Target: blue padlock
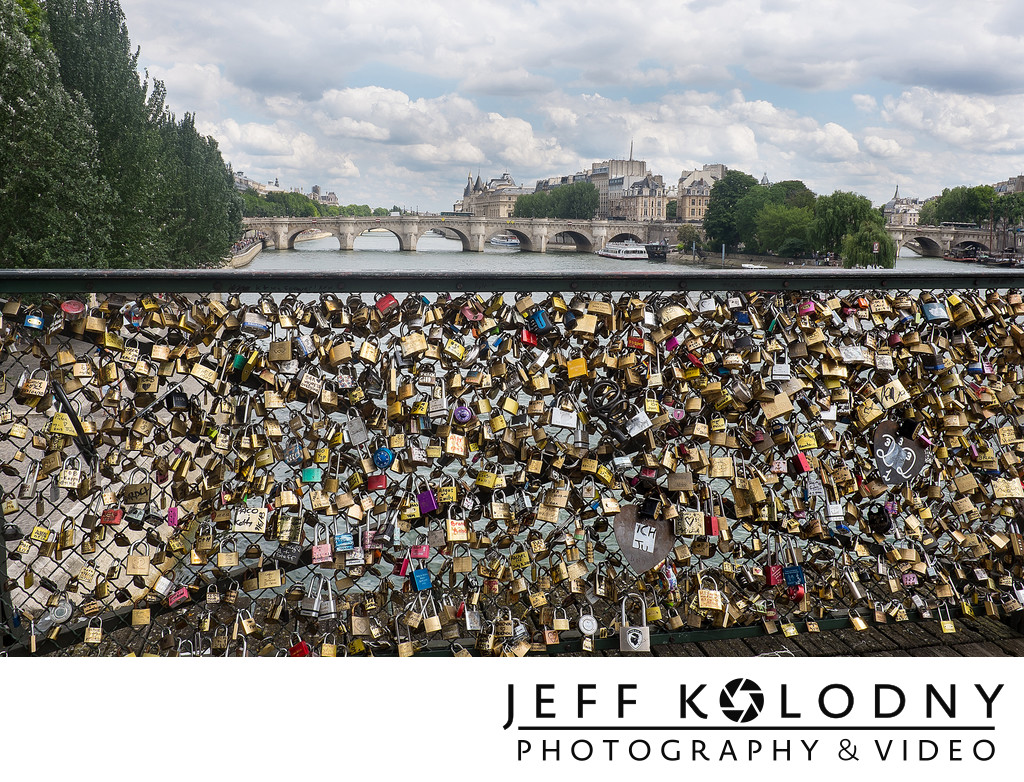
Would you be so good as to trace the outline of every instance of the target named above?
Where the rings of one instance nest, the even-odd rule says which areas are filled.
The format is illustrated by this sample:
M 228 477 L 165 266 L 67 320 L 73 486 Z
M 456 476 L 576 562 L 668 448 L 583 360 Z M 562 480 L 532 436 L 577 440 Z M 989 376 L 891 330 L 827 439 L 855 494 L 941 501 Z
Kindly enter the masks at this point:
M 372 461 L 377 468 L 382 470 L 390 467 L 393 463 L 395 459 L 395 453 L 390 447 L 381 447 L 376 450 L 372 457 Z
M 344 533 L 338 533 L 334 535 L 334 550 L 337 552 L 346 552 L 354 550 L 354 538 L 352 532 L 346 532 Z
M 413 587 L 417 591 L 422 591 L 431 589 L 432 583 L 429 570 L 425 567 L 411 571 Z
M 541 334 L 545 334 L 553 330 L 554 328 L 545 310 L 538 308 L 527 316 L 532 330 L 536 333 Z
M 37 310 L 33 310 L 27 314 L 24 320 L 24 327 L 36 330 L 42 330 L 44 327 L 44 319 L 41 313 Z
M 473 420 L 474 416 L 472 409 L 464 405 L 460 405 L 455 408 L 453 415 L 455 421 L 461 425 L 467 424 Z

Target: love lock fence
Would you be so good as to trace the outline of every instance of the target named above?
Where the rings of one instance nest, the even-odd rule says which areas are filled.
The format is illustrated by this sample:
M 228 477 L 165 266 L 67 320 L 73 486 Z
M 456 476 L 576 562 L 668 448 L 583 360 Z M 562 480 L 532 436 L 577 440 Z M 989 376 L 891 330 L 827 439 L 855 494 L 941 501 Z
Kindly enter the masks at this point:
M 937 620 L 949 632 L 956 614 L 1010 615 L 1022 611 L 1022 500 L 1024 303 L 1012 274 L 977 272 L 970 276 L 822 272 L 801 273 L 440 275 L 1 271 L 0 458 L 3 643 L 8 654 L 126 655 L 550 654 L 648 650 L 651 643 L 757 632 L 793 633 L 912 617 Z

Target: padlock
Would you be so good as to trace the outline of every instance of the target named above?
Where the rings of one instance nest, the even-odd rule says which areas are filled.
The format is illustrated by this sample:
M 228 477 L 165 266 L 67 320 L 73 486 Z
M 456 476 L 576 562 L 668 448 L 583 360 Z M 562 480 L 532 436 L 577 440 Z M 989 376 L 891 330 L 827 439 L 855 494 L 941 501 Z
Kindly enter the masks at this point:
M 650 652 L 650 631 L 646 621 L 647 605 L 642 595 L 635 593 L 630 593 L 623 598 L 621 602 L 620 628 L 619 635 L 620 640 L 619 647 L 620 652 Z M 639 601 L 642 607 L 643 622 L 639 625 L 632 625 L 627 621 L 626 603 L 634 599 Z

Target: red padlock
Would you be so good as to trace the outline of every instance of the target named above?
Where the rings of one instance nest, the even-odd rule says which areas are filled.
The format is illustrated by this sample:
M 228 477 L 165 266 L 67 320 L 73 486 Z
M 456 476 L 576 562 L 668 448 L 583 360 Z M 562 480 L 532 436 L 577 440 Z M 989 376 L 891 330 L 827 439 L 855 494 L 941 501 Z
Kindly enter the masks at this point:
M 380 313 L 385 315 L 389 313 L 394 309 L 399 306 L 399 303 L 395 296 L 391 294 L 376 294 L 374 304 Z
M 387 474 L 373 474 L 367 477 L 367 489 L 370 491 L 378 491 L 385 490 L 387 486 Z
M 310 656 L 311 652 L 309 644 L 293 633 L 292 640 L 299 639 L 289 648 L 288 653 L 290 657 L 303 657 Z

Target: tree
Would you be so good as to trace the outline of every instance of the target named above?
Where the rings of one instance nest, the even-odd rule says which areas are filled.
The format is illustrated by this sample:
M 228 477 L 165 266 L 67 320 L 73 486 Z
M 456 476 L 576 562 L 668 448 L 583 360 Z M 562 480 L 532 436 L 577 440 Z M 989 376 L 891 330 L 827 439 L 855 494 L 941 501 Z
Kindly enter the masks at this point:
M 712 188 L 703 223 L 704 232 L 710 245 L 724 244 L 734 248 L 740 240 L 734 217 L 734 212 L 736 205 L 749 189 L 757 184 L 755 178 L 738 170 L 733 170 L 727 172 Z
M 918 220 L 919 224 L 938 226 L 939 222 L 937 216 L 937 198 L 933 198 L 926 201 L 921 207 Z
M 110 211 L 113 228 L 106 262 L 113 267 L 165 267 L 184 268 L 219 264 L 241 231 L 240 217 L 243 203 L 234 189 L 233 178 L 213 140 L 196 133 L 193 115 L 187 114 L 179 121 L 166 110 L 164 84 L 141 79 L 138 72 L 139 49 L 132 50 L 124 15 L 117 0 L 48 0 L 46 7 L 50 41 L 58 59 L 60 82 L 69 93 L 82 95 L 96 136 L 99 171 L 114 193 Z
M 137 71 L 139 51 L 132 52 L 124 16 L 116 0 L 48 0 L 46 5 L 51 39 L 59 61 L 61 82 L 69 92 L 81 94 L 90 111 L 99 146 L 100 171 L 114 190 L 116 227 L 109 255 L 110 266 L 126 267 L 167 264 L 166 247 L 157 236 L 162 222 L 156 208 L 163 195 L 158 167 L 160 138 L 154 121 L 162 112 L 162 86 L 156 85 L 154 103 L 149 100 L 149 84 L 141 81 Z
M 695 246 L 699 248 L 703 246 L 703 238 L 698 228 L 691 224 L 682 224 L 677 231 L 677 238 L 679 245 L 680 251 L 689 251 Z
M 517 198 L 513 212 L 513 217 L 524 218 L 592 219 L 596 213 L 599 206 L 599 194 L 596 187 L 591 183 L 585 181 L 557 187 L 549 191 L 540 191 Z
M 750 252 L 756 252 L 761 250 L 757 237 L 757 217 L 765 207 L 774 202 L 770 189 L 759 185 L 754 185 L 737 202 L 733 212 L 738 240 Z
M 672 199 L 666 203 L 666 221 L 675 221 L 677 217 L 678 200 Z
M 791 207 L 784 204 L 769 204 L 757 215 L 756 222 L 758 242 L 762 251 L 773 250 L 780 255 L 795 257 L 809 250 L 809 232 L 814 219 L 811 209 L 804 207 Z
M 847 235 L 843 241 L 842 252 L 844 268 L 863 267 L 874 265 L 879 265 L 885 268 L 893 268 L 896 256 L 896 246 L 894 241 L 885 230 L 883 225 L 875 221 L 865 220 L 860 225 L 856 231 Z M 876 255 L 873 249 L 876 242 L 879 246 L 879 251 Z
M 763 252 L 769 249 L 778 251 L 782 243 L 768 242 L 758 236 L 757 221 L 763 210 L 769 205 L 780 205 L 789 208 L 798 208 L 813 209 L 815 196 L 801 180 L 788 180 L 768 186 L 754 185 L 737 202 L 734 212 L 734 216 L 738 237 L 748 251 Z M 801 235 L 801 241 L 806 242 L 807 236 Z
M 971 223 L 980 225 L 990 220 L 996 196 L 995 188 L 985 185 L 971 187 L 961 186 L 952 189 L 946 188 L 936 202 L 934 219 L 939 223 L 946 222 L 958 222 Z
M 242 231 L 241 222 L 243 203 L 234 187 L 233 173 L 223 163 L 215 140 L 199 135 L 195 128 L 193 115 L 187 114 L 178 122 L 171 114 L 163 118 L 159 127 L 162 141 L 159 167 L 162 174 L 162 199 L 158 207 L 161 218 L 160 234 L 166 249 L 166 264 L 172 268 L 188 268 L 218 265 Z
M 599 208 L 599 194 L 597 188 L 590 182 L 578 182 L 572 184 L 560 186 L 550 192 L 550 212 L 549 217 L 564 219 L 592 219 Z
M 89 123 L 89 112 L 81 99 L 68 93 L 60 84 L 57 60 L 47 43 L 45 19 L 34 2 L 0 3 L 0 110 L 4 120 L 0 125 L 0 263 L 7 267 L 104 267 L 111 234 L 110 215 L 112 195 L 97 163 L 98 147 L 96 135 Z
M 1024 217 L 1024 193 L 1017 192 L 1004 194 L 996 198 L 993 205 L 993 210 L 996 227 L 1002 229 L 1002 248 L 1014 247 L 1014 242 L 1010 241 L 1009 234 L 1011 228 L 1019 225 Z
M 814 205 L 814 219 L 810 238 L 817 249 L 827 252 L 837 252 L 842 248 L 844 239 L 849 234 L 858 230 L 862 223 L 866 221 L 881 227 L 884 223 L 880 213 L 872 207 L 870 200 L 863 196 L 851 192 L 835 191 L 831 196 L 818 196 Z
M 813 209 L 816 199 L 815 195 L 801 180 L 786 180 L 770 185 L 773 203 L 780 203 L 790 207 L 807 208 Z

